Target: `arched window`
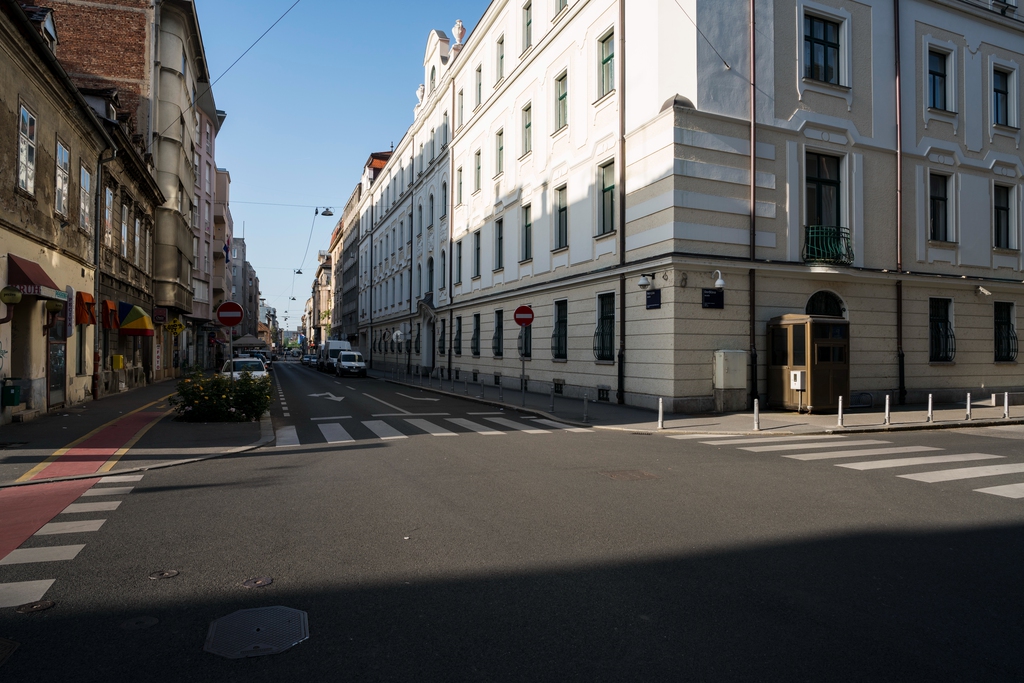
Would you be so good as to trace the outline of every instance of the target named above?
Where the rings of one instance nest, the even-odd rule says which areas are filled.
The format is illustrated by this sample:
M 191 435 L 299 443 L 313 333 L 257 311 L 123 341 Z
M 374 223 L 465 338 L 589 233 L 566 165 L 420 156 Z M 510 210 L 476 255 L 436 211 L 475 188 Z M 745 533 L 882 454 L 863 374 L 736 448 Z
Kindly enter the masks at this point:
M 429 219 L 428 226 L 432 226 L 434 221 L 434 196 L 432 193 L 429 197 L 429 202 L 428 206 L 429 210 L 428 219 Z
M 418 205 L 418 222 L 417 233 L 418 235 L 422 234 L 423 226 L 423 209 L 422 205 Z
M 809 315 L 822 315 L 829 316 L 844 317 L 846 309 L 841 298 L 829 291 L 821 290 L 811 296 L 806 305 L 805 309 L 805 313 Z
M 436 148 L 435 143 L 436 137 L 434 129 L 431 129 L 430 138 L 430 159 L 432 162 L 436 155 Z
M 427 269 L 428 269 L 427 292 L 432 292 L 434 288 L 434 262 L 432 257 L 428 258 Z
M 442 183 L 441 192 L 441 214 L 440 214 L 443 219 L 447 214 L 448 194 L 447 187 L 447 183 Z
M 432 66 L 430 74 L 430 90 L 431 94 L 434 91 L 436 83 L 436 67 Z
M 416 293 L 417 299 L 420 295 L 420 292 L 422 284 L 422 269 L 420 264 L 417 264 L 416 273 Z
M 445 253 L 443 250 L 440 255 L 440 288 L 444 289 L 446 280 L 446 260 Z
M 442 137 L 442 150 L 446 147 L 448 143 L 448 128 L 449 124 L 448 117 L 448 113 L 444 111 L 443 117 L 443 121 L 441 133 Z

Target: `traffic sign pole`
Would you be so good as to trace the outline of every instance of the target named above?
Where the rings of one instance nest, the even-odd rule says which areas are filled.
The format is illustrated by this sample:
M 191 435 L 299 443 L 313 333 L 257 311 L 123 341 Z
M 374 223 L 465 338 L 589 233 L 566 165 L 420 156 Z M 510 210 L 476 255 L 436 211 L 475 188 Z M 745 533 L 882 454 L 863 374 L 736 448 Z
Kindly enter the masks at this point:
M 521 361 L 521 406 L 525 406 L 525 390 L 526 386 L 525 371 L 525 330 L 532 325 L 534 314 L 532 308 L 526 305 L 521 305 L 515 309 L 513 317 L 514 321 L 521 327 L 519 342 L 519 350 Z

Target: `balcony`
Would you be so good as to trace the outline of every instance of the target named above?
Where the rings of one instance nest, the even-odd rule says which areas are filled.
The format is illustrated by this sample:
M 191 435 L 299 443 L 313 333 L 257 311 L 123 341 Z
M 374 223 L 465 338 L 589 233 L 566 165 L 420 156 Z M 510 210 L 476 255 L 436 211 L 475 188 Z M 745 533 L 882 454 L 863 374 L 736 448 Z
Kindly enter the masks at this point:
M 211 290 L 215 292 L 225 292 L 225 277 L 222 275 L 214 275 L 211 279 Z
M 816 226 L 806 226 L 803 254 L 804 262 L 810 264 L 851 265 L 854 260 L 849 228 L 838 226 Z

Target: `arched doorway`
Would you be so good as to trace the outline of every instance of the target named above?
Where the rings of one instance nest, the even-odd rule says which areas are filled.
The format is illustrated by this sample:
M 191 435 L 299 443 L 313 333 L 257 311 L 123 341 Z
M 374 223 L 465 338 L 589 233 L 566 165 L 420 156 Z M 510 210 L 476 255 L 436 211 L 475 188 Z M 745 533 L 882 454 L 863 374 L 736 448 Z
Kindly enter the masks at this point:
M 810 297 L 805 307 L 805 313 L 808 315 L 820 315 L 840 317 L 845 317 L 846 311 L 847 310 L 841 298 L 834 293 L 826 290 L 819 290 Z

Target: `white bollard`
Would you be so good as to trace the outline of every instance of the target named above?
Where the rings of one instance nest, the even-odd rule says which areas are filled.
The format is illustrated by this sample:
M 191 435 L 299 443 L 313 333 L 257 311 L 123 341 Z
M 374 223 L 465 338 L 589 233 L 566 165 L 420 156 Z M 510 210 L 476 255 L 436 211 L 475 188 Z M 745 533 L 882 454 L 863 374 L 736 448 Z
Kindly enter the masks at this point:
M 967 392 L 966 405 L 966 420 L 970 421 L 972 419 L 971 412 L 971 394 Z
M 929 393 L 928 398 L 928 411 L 926 420 L 929 424 L 934 421 L 933 410 L 933 395 Z
M 838 406 L 838 414 L 837 427 L 844 427 L 843 404 L 843 398 L 844 397 L 840 396 Z
M 1008 420 L 1009 416 L 1009 407 L 1008 392 L 1004 392 L 1003 411 L 1003 418 Z
M 885 405 L 884 424 L 887 425 L 891 424 L 890 399 L 890 395 L 887 394 L 885 398 Z
M 663 401 L 663 398 L 659 398 L 658 421 L 658 429 L 663 431 L 664 427 Z
M 754 431 L 760 431 L 759 418 L 759 400 L 755 398 L 754 401 Z

